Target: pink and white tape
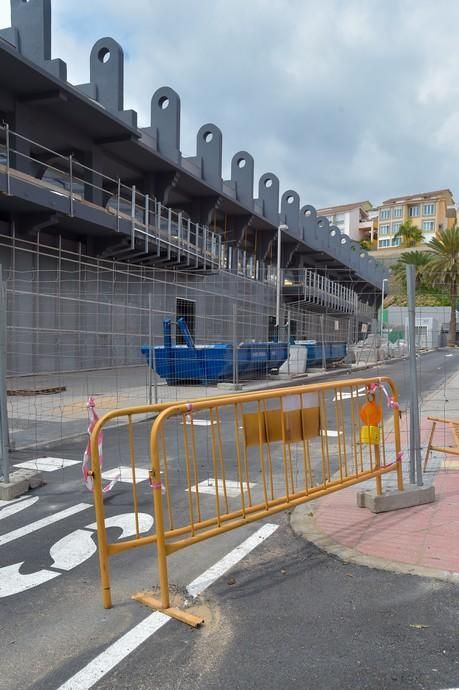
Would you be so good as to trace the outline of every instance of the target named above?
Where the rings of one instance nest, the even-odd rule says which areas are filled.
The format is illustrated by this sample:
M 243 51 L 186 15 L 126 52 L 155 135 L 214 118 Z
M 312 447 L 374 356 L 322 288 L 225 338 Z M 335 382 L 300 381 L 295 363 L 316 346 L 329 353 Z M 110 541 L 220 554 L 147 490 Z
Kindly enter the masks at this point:
M 95 400 L 90 396 L 86 405 L 88 412 L 88 422 L 89 420 L 88 432 L 89 438 L 84 453 L 82 469 L 84 483 L 89 491 L 93 492 L 93 478 L 90 473 L 91 461 L 91 457 L 90 436 L 99 418 L 95 410 Z M 103 464 L 103 431 L 100 431 L 98 437 L 98 449 L 100 469 L 102 472 Z M 103 493 L 107 493 L 110 491 L 120 478 L 120 473 L 102 488 Z

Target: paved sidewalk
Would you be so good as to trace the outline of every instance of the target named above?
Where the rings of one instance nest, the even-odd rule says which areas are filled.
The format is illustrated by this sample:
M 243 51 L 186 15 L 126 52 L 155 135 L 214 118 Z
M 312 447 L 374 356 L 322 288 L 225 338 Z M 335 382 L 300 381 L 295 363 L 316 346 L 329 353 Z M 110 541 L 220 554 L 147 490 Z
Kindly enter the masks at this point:
M 436 499 L 435 503 L 375 515 L 365 508 L 357 508 L 356 495 L 362 488 L 374 489 L 374 481 L 351 487 L 296 509 L 292 517 L 293 528 L 321 548 L 347 561 L 383 569 L 422 575 L 459 583 L 459 457 L 432 452 L 426 471 L 423 476 L 425 484 L 435 484 Z M 446 416 L 459 419 L 458 406 L 459 374 L 450 379 L 446 393 L 444 387 L 422 400 L 421 441 L 424 456 L 432 423 L 427 420 L 428 415 Z M 402 446 L 404 450 L 404 481 L 409 482 L 408 472 L 409 466 L 408 421 L 403 414 L 402 427 Z M 437 425 L 434 443 L 443 447 L 454 446 L 452 435 L 447 426 Z M 390 489 L 396 478 L 389 475 L 383 481 L 383 488 Z

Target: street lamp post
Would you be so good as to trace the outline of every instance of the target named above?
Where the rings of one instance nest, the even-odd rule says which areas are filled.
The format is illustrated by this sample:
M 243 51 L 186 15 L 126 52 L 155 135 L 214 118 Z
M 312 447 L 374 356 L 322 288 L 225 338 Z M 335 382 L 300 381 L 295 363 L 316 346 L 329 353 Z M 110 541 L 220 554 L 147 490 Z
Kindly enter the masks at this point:
M 384 309 L 385 287 L 385 283 L 386 283 L 390 282 L 388 278 L 384 278 L 382 282 L 382 291 L 381 312 L 381 323 L 380 330 L 381 340 L 383 335 L 384 315 Z
M 279 340 L 280 326 L 280 315 L 281 293 L 281 254 L 282 236 L 282 232 L 288 231 L 288 227 L 285 223 L 278 226 L 277 245 L 277 262 L 276 303 L 276 324 L 278 340 Z

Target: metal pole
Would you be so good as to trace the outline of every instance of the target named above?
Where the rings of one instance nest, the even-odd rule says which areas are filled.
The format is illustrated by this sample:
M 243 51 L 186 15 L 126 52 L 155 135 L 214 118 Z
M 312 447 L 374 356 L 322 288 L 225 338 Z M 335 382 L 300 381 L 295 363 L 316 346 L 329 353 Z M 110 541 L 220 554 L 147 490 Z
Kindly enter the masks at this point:
M 326 357 L 325 352 L 324 331 L 324 315 L 321 315 L 320 318 L 321 341 L 322 343 L 322 367 L 325 371 L 326 367 Z
M 131 195 L 131 249 L 135 249 L 135 227 L 136 213 L 135 215 L 136 207 L 136 186 L 132 184 Z
M 290 377 L 290 351 L 291 329 L 291 312 L 290 308 L 287 312 L 287 372 Z
M 149 245 L 149 216 L 150 212 L 149 209 L 149 196 L 147 193 L 145 196 L 145 252 L 148 253 Z
M 406 272 L 408 305 L 409 343 L 410 381 L 411 398 L 410 403 L 410 483 L 414 483 L 416 477 L 416 482 L 418 486 L 423 486 L 420 436 L 419 413 L 418 381 L 417 376 L 416 347 L 416 331 L 415 312 L 416 308 L 415 295 L 415 267 L 412 265 L 406 265 Z
M 384 278 L 382 282 L 382 291 L 381 312 L 381 319 L 380 330 L 381 340 L 382 342 L 384 323 L 384 309 L 385 287 L 385 283 L 389 282 L 388 281 L 388 279 Z
M 149 312 L 149 404 L 152 404 L 152 387 L 154 387 L 154 403 L 158 404 L 158 388 L 156 370 L 156 360 L 154 342 L 153 331 L 152 308 L 152 300 L 153 296 L 150 292 L 148 296 Z
M 277 268 L 276 297 L 276 316 L 277 338 L 278 342 L 280 339 L 280 312 L 281 290 L 281 250 L 282 234 L 280 226 L 278 229 L 277 244 Z
M 70 216 L 72 217 L 74 216 L 73 199 L 73 154 L 69 154 L 69 167 L 70 187 L 69 191 L 70 195 Z
M 120 203 L 121 189 L 121 185 L 120 178 L 118 178 L 117 183 L 117 230 L 119 233 L 120 229 Z
M 10 125 L 6 124 L 6 165 L 7 187 L 7 195 L 11 195 L 10 180 L 10 143 L 9 126 Z
M 4 483 L 9 483 L 9 454 L 8 450 L 9 446 L 8 429 L 7 395 L 6 388 L 6 373 L 7 369 L 6 358 L 7 354 L 6 341 L 6 331 L 7 319 L 6 321 L 7 298 L 6 287 L 3 281 L 2 267 L 0 264 L 0 407 L 0 443 L 1 463 Z
M 233 335 L 232 333 L 233 339 L 233 385 L 236 386 L 238 385 L 238 354 L 237 331 L 237 304 L 233 303 Z

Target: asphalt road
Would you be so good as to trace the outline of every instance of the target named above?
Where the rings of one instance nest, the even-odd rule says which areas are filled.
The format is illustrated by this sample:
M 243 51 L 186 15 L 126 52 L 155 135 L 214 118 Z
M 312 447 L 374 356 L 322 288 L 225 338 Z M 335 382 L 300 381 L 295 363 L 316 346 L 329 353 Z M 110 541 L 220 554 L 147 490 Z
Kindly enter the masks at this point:
M 202 630 L 192 631 L 174 620 L 162 627 L 104 676 L 95 687 L 114 688 L 281 688 L 439 688 L 459 685 L 457 589 L 451 585 L 345 565 L 293 535 L 286 515 L 270 522 L 280 525 L 276 532 L 202 594 L 201 602 L 207 622 Z M 155 553 L 149 547 L 126 553 L 112 560 L 114 609 L 101 609 L 93 509 L 90 495 L 81 483 L 81 464 L 47 473 L 48 483 L 15 505 L 24 508 L 13 514 L 11 506 L 0 506 L 0 642 L 2 650 L 0 689 L 56 689 L 102 654 L 110 653 L 111 645 L 149 616 L 148 610 L 129 599 L 133 592 L 156 586 Z M 256 523 L 178 553 L 170 559 L 170 580 L 179 592 L 260 528 Z M 443 350 L 419 358 L 421 392 L 425 395 L 459 367 L 459 352 Z M 115 521 L 109 532 L 113 539 L 119 538 L 132 510 L 129 485 L 119 484 L 105 500 L 107 516 Z M 406 361 L 363 372 L 365 378 L 386 373 L 397 381 L 403 407 L 409 396 L 409 375 Z M 80 462 L 84 440 L 73 440 L 46 448 L 39 453 Z M 122 429 L 106 436 L 105 456 L 113 454 L 128 464 Z M 137 484 L 145 534 L 151 529 L 151 496 L 146 482 Z M 146 422 L 136 427 L 137 456 L 148 462 Z M 177 480 L 176 495 L 181 515 L 187 508 L 181 483 Z M 24 451 L 13 456 L 16 463 L 38 456 Z M 74 512 L 46 525 L 39 521 L 54 519 L 69 510 Z M 67 687 L 89 687 L 76 683 Z

